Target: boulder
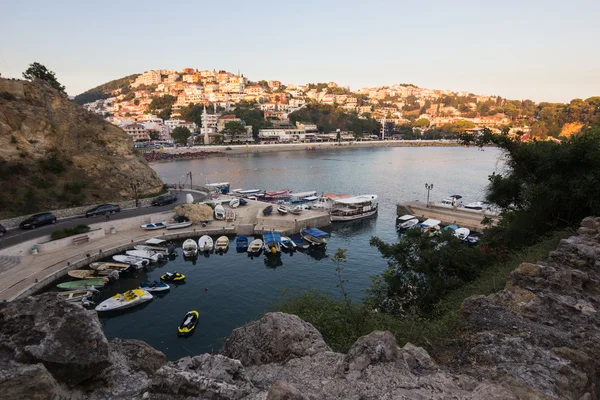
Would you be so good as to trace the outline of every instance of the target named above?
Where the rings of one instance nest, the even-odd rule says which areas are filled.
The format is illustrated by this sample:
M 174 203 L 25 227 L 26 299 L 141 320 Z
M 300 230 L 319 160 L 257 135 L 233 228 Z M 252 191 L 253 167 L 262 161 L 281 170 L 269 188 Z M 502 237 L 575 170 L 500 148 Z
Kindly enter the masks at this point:
M 396 343 L 395 337 L 389 331 L 374 331 L 367 335 L 360 337 L 350 349 L 344 358 L 343 367 L 343 371 L 357 371 L 361 372 L 370 365 L 374 365 L 379 363 L 394 362 L 399 358 L 400 351 Z
M 292 385 L 284 381 L 279 380 L 275 382 L 270 389 L 267 395 L 267 400 L 306 400 L 306 399 L 299 390 Z
M 44 400 L 56 398 L 67 398 L 68 394 L 60 385 L 42 364 L 30 364 L 26 365 L 17 363 L 0 363 L 0 398 L 7 400 L 19 400 L 23 399 L 38 400 Z

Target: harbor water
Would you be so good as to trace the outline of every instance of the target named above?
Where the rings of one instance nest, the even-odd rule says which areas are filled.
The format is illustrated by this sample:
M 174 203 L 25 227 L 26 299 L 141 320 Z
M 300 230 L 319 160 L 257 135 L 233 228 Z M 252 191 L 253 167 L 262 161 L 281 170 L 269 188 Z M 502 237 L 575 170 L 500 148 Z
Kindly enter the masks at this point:
M 342 275 L 348 281 L 345 287 L 354 299 L 360 298 L 371 283 L 370 277 L 383 271 L 387 265 L 376 249 L 369 246 L 369 239 L 375 235 L 388 242 L 399 240 L 395 228 L 395 205 L 399 202 L 426 198 L 425 182 L 434 185 L 430 195 L 433 202 L 452 194 L 461 194 L 465 202 L 482 200 L 488 175 L 502 168 L 501 154 L 497 149 L 487 148 L 483 151 L 473 148 L 453 147 L 383 148 L 251 154 L 161 163 L 152 166 L 167 183 L 184 183 L 186 174 L 191 171 L 194 184 L 229 181 L 232 188 L 307 191 L 359 194 L 377 194 L 379 198 L 379 214 L 369 219 L 331 225 L 331 236 L 326 250 L 283 254 L 279 260 L 264 256 L 250 257 L 245 253 L 236 253 L 234 239 L 230 238 L 230 249 L 225 255 L 199 255 L 196 260 L 183 260 L 179 243 L 179 256 L 172 260 L 154 265 L 133 277 L 123 279 L 105 289 L 100 300 L 135 287 L 142 280 L 158 280 L 163 273 L 176 271 L 186 275 L 185 284 L 173 285 L 169 293 L 155 295 L 155 299 L 145 305 L 112 315 L 99 315 L 107 338 L 141 339 L 163 352 L 171 359 L 218 350 L 232 330 L 272 310 L 279 301 L 302 290 L 315 289 L 339 295 L 335 267 L 330 258 L 338 248 L 347 249 L 347 258 Z M 200 317 L 195 333 L 187 338 L 177 338 L 177 328 L 188 310 L 198 310 Z

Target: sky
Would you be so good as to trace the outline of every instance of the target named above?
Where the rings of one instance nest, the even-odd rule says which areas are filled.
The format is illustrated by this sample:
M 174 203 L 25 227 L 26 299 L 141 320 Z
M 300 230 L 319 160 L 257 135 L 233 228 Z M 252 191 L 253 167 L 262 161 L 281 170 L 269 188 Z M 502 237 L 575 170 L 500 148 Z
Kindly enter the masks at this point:
M 152 69 L 175 69 L 189 68 L 239 71 L 250 80 L 280 80 L 285 84 L 333 81 L 352 90 L 411 82 L 419 87 L 469 92 L 484 95 L 499 95 L 505 98 L 560 102 L 600 95 L 600 22 L 600 1 L 572 0 L 567 2 L 550 0 L 452 1 L 305 0 L 297 2 L 252 0 L 208 1 L 105 0 L 101 2 L 62 0 L 56 2 L 32 0 L 0 0 L 0 75 L 17 78 L 35 60 L 54 72 L 71 96 L 110 80 Z

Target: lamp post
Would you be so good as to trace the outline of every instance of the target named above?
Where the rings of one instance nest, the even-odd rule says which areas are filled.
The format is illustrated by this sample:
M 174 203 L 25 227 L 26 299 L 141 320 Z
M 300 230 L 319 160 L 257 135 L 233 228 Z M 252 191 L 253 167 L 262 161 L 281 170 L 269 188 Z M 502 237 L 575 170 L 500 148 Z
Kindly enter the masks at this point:
M 433 184 L 431 184 L 425 183 L 425 187 L 427 191 L 427 201 L 426 206 L 428 209 L 429 205 L 429 200 L 430 192 L 433 188 Z
M 135 201 L 136 209 L 139 205 L 137 191 L 137 184 L 133 183 L 131 183 L 130 186 L 131 188 L 134 192 Z

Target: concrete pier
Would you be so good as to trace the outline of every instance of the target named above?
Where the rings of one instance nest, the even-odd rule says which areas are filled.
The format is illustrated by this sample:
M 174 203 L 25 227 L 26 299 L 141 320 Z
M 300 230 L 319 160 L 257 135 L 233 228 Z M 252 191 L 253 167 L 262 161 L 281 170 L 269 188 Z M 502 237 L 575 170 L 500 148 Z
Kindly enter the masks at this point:
M 397 215 L 400 216 L 407 214 L 413 215 L 422 219 L 430 218 L 440 220 L 443 225 L 450 225 L 454 224 L 460 227 L 465 227 L 473 231 L 481 232 L 484 228 L 481 222 L 486 216 L 496 223 L 498 215 L 484 210 L 471 210 L 463 208 L 442 206 L 429 202 L 429 206 L 424 202 L 414 201 L 404 203 L 397 204 Z

